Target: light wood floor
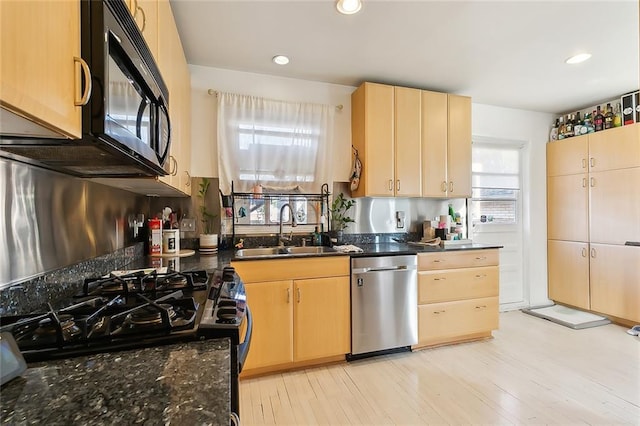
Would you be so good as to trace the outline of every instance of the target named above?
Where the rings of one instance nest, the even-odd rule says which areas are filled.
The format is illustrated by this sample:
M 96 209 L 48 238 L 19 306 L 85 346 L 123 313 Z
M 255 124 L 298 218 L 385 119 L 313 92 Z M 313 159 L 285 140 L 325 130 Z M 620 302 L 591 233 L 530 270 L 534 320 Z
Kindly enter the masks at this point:
M 501 313 L 499 329 L 490 340 L 392 355 L 240 381 L 242 425 L 261 424 L 300 425 L 328 424 L 333 425 L 362 424 L 563 424 L 640 424 L 640 339 L 626 334 L 626 328 L 612 325 L 580 330 L 574 330 L 516 311 Z

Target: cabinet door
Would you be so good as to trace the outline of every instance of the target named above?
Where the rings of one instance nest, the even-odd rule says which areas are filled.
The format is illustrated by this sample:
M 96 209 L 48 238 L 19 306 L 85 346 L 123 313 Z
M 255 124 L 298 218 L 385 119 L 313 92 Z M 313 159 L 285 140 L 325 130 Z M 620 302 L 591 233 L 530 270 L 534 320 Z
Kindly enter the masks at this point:
M 640 323 L 640 247 L 592 244 L 590 257 L 591 273 L 591 309 L 595 311 L 631 321 L 635 323 Z
M 421 92 L 417 89 L 395 87 L 394 101 L 395 105 L 395 195 L 407 197 L 421 197 Z
M 571 175 L 553 176 L 547 178 L 547 237 L 551 239 L 589 242 L 589 198 L 588 177 L 587 173 Z
M 248 370 L 256 368 L 265 367 L 293 362 L 293 290 L 292 281 L 288 280 L 256 283 L 245 283 L 247 298 L 253 317 L 253 325 L 251 345 L 244 368 Z
M 588 135 L 589 137 L 589 165 L 592 172 L 625 168 L 636 167 L 640 167 L 640 123 L 632 125 L 616 128 Z
M 585 309 L 590 309 L 589 270 L 589 244 L 585 242 L 577 242 L 549 240 L 547 245 L 548 249 L 548 286 L 549 298 L 554 301 Z
M 134 1 L 136 9 L 133 16 L 154 58 L 157 58 L 158 52 L 158 0 L 136 0 Z
M 471 196 L 471 151 L 472 147 L 471 134 L 471 98 L 462 96 L 452 95 L 448 95 L 448 140 L 447 163 L 447 171 L 448 189 L 447 196 L 458 198 Z
M 590 222 L 590 241 L 595 243 L 618 244 L 623 244 L 627 241 L 640 241 L 640 167 L 590 173 L 590 210 L 589 214 Z
M 421 98 L 422 170 L 422 197 L 446 197 L 448 186 L 446 174 L 447 170 L 448 120 L 448 95 L 444 93 L 422 91 Z
M 588 163 L 589 135 L 580 136 L 551 142 L 546 145 L 547 176 L 555 176 L 584 173 L 588 171 Z
M 340 277 L 298 280 L 294 281 L 295 304 L 294 315 L 294 361 L 300 361 L 318 359 L 345 354 L 350 351 L 350 277 Z
M 158 65 L 169 91 L 169 110 L 171 122 L 171 143 L 168 168 L 169 174 L 158 178 L 163 182 L 189 195 L 191 190 L 189 177 L 190 165 L 190 78 L 186 61 L 170 4 L 168 0 L 159 0 L 158 5 L 158 20 L 161 30 L 158 36 Z
M 0 49 L 3 59 L 0 63 L 0 105 L 22 117 L 29 118 L 65 137 L 76 138 L 81 137 L 81 107 L 74 105 L 82 93 L 80 64 L 73 60 L 80 57 L 80 1 L 17 1 L 1 0 L 0 5 Z
M 394 196 L 394 91 L 393 86 L 371 83 L 367 82 L 360 86 L 352 95 L 352 144 L 359 152 L 363 165 L 359 188 L 351 194 L 355 197 L 370 196 Z

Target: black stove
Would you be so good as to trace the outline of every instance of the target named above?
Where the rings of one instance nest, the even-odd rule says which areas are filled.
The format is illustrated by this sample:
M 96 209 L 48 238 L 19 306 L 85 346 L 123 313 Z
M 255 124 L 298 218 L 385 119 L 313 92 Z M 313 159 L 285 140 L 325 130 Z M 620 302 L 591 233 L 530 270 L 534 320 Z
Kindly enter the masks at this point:
M 231 341 L 231 405 L 234 412 L 239 413 L 239 387 L 238 376 L 248 352 L 251 337 L 252 323 L 243 283 L 233 268 L 227 267 L 209 274 L 205 271 L 178 272 L 149 269 L 134 271 L 115 272 L 106 277 L 86 279 L 82 291 L 74 296 L 67 307 L 56 310 L 51 307 L 28 315 L 0 317 L 0 332 L 11 332 L 26 362 L 65 358 L 95 353 L 138 348 L 213 338 L 229 337 Z

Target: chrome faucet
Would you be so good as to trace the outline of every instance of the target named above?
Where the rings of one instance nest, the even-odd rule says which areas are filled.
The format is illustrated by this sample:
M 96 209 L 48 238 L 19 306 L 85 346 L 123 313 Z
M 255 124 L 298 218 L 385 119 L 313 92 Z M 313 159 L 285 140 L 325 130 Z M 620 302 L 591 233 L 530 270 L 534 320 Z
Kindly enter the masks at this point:
M 278 245 L 283 246 L 285 245 L 285 242 L 291 242 L 292 238 L 290 233 L 289 238 L 283 237 L 283 213 L 285 208 L 288 207 L 290 211 L 291 215 L 291 226 L 296 228 L 297 224 L 295 219 L 295 215 L 293 210 L 289 203 L 285 203 L 280 209 L 279 220 L 279 228 L 278 241 Z

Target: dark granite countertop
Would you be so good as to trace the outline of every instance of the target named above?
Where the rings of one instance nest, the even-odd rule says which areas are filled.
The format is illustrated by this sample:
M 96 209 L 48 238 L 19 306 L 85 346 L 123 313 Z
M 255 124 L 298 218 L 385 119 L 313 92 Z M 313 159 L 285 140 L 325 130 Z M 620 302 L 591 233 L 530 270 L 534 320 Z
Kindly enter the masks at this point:
M 230 261 L 280 259 L 305 258 L 312 257 L 340 256 L 339 255 L 354 257 L 380 256 L 397 255 L 411 255 L 419 253 L 464 251 L 471 250 L 498 249 L 504 247 L 500 245 L 490 245 L 473 243 L 471 244 L 462 244 L 446 246 L 424 246 L 398 242 L 386 242 L 382 243 L 358 243 L 352 244 L 364 250 L 362 252 L 340 253 L 314 254 L 307 254 L 298 256 L 294 255 L 267 255 L 256 257 L 250 257 L 234 258 L 234 251 L 228 251 L 225 253 L 226 259 L 226 265 Z
M 134 350 L 99 354 L 31 364 L 23 375 L 2 387 L 0 402 L 0 424 L 88 425 L 106 424 L 228 425 L 230 416 L 230 339 L 213 339 Z

